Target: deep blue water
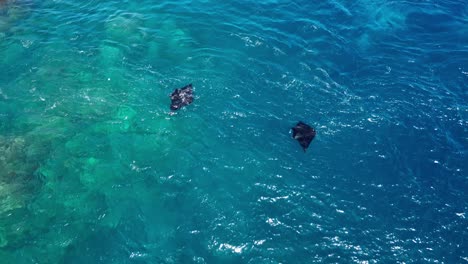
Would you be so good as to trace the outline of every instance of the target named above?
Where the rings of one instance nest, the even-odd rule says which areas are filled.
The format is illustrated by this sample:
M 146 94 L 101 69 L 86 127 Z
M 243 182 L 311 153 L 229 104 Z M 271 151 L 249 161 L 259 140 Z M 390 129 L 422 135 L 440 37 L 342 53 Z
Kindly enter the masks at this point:
M 462 0 L 421 1 L 347 0 L 184 1 L 0 0 L 0 263 L 435 263 L 468 263 L 468 157 L 468 5 Z M 192 82 L 196 97 L 194 103 L 171 115 L 169 109 L 171 91 Z M 291 136 L 290 129 L 300 119 L 316 128 L 318 134 L 305 154 Z

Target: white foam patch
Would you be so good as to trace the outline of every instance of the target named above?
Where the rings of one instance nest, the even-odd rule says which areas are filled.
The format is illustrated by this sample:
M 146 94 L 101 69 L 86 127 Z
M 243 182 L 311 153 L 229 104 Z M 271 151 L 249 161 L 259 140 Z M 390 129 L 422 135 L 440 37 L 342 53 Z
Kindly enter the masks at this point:
M 272 226 L 277 226 L 281 224 L 282 224 L 278 219 L 274 218 L 268 218 L 266 222 L 267 223 Z
M 218 250 L 223 251 L 231 251 L 233 253 L 237 254 L 241 254 L 246 247 L 246 245 L 235 246 L 227 243 L 223 243 L 219 246 Z
M 465 219 L 465 213 L 456 213 L 457 216 L 463 219 Z

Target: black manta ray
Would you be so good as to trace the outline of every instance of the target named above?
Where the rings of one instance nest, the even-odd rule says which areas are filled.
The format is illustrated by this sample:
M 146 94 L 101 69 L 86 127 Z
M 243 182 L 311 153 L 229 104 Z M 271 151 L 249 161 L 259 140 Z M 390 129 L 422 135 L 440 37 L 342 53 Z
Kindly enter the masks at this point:
M 192 84 L 189 84 L 181 88 L 173 90 L 175 91 L 171 94 L 171 104 L 170 109 L 173 110 L 177 110 L 183 107 L 192 103 L 194 99 L 193 97 L 193 93 Z
M 305 152 L 314 138 L 316 134 L 316 132 L 314 128 L 300 121 L 292 128 L 293 134 L 293 138 L 297 140 Z

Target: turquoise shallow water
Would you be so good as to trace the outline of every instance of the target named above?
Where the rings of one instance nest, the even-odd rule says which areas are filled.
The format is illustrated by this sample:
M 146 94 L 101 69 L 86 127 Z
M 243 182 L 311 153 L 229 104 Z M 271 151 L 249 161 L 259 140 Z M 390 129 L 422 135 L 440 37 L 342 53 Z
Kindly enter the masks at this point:
M 385 1 L 381 0 L 257 1 L 130 1 L 13 0 L 0 2 L 0 263 L 414 263 L 468 263 L 467 237 L 468 57 L 468 8 L 464 1 Z M 291 137 L 288 129 L 301 119 L 317 128 L 317 136 L 306 154 Z M 194 103 L 171 116 L 169 93 L 191 82 L 196 96 Z

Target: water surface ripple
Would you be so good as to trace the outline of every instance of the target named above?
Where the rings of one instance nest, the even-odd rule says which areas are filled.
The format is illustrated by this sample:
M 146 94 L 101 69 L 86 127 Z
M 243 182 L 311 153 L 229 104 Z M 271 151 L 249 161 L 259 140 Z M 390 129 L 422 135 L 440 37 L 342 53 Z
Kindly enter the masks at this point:
M 468 263 L 467 241 L 468 55 L 468 6 L 461 0 L 423 1 L 345 0 L 188 1 L 136 1 L 0 0 L 0 263 L 404 263 Z M 191 82 L 195 88 L 195 102 L 173 115 L 169 114 L 169 93 Z M 314 126 L 319 133 L 306 154 L 288 132 L 299 119 Z

